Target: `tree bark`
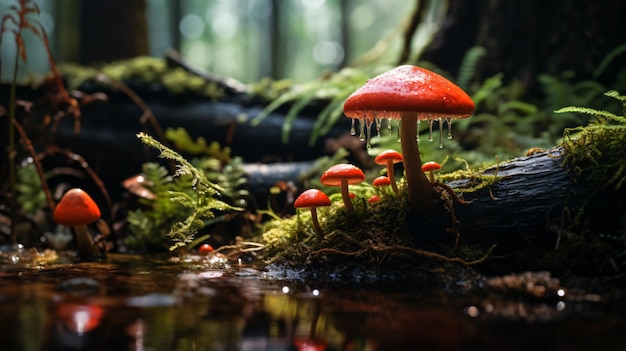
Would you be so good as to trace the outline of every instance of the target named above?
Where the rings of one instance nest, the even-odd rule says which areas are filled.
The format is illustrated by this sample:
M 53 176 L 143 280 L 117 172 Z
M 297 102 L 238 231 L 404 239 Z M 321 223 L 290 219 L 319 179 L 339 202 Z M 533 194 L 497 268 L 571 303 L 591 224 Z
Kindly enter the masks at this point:
M 482 59 L 476 72 L 478 81 L 500 72 L 504 73 L 505 79 L 519 79 L 529 85 L 535 84 L 534 80 L 538 74 L 547 73 L 555 75 L 567 70 L 575 71 L 577 79 L 593 79 L 593 72 L 609 53 L 624 42 L 623 36 L 614 34 L 623 32 L 622 18 L 626 17 L 626 3 L 618 0 L 595 2 L 579 0 L 564 2 L 550 2 L 535 0 L 512 2 L 492 0 L 474 0 L 466 1 L 450 0 L 446 18 L 439 32 L 421 58 L 432 62 L 455 76 L 465 52 L 472 46 L 483 46 L 487 53 Z M 599 78 L 602 83 L 612 82 L 616 74 L 624 65 L 626 56 L 620 55 L 619 62 L 614 62 Z
M 81 12 L 80 62 L 86 65 L 96 63 L 96 64 L 140 56 L 148 55 L 149 51 L 147 28 L 147 20 L 145 15 L 146 5 L 146 0 L 109 0 L 105 1 L 81 1 Z

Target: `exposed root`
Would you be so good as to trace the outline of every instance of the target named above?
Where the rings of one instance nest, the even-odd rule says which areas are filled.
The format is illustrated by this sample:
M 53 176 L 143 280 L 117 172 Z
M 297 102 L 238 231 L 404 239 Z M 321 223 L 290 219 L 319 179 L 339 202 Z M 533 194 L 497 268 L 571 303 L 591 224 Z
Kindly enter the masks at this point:
M 484 261 L 488 258 L 495 247 L 495 245 L 490 248 L 483 256 L 475 260 L 467 261 L 458 257 L 449 257 L 438 253 L 403 245 L 388 245 L 381 243 L 369 243 L 356 251 L 347 251 L 331 248 L 324 248 L 310 252 L 311 257 L 323 254 L 332 254 L 346 256 L 352 256 L 356 257 L 368 252 L 385 253 L 389 253 L 392 255 L 396 253 L 403 252 L 442 261 L 461 264 L 465 266 L 469 266 L 478 264 Z

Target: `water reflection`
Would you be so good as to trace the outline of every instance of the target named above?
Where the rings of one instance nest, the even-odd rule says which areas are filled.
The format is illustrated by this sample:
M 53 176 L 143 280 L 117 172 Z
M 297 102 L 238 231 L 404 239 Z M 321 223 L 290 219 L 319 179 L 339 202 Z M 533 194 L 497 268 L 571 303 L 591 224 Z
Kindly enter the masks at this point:
M 626 339 L 621 331 L 626 327 L 626 320 L 620 312 L 594 302 L 572 299 L 572 293 L 557 295 L 554 300 L 498 297 L 494 296 L 454 296 L 443 293 L 427 294 L 417 289 L 392 289 L 388 287 L 325 286 L 313 285 L 297 280 L 268 279 L 264 272 L 251 268 L 221 268 L 156 260 L 119 258 L 112 262 L 51 265 L 34 268 L 27 266 L 4 267 L 0 274 L 0 341 L 1 350 L 339 350 L 491 349 L 526 350 L 540 344 L 542 348 L 565 349 L 607 346 L 626 348 Z

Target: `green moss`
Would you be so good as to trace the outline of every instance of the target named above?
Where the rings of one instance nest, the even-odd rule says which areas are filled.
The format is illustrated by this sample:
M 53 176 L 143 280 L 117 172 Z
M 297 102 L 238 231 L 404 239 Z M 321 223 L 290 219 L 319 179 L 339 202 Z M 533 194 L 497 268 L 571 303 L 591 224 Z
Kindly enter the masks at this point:
M 182 94 L 190 92 L 215 99 L 222 97 L 224 93 L 218 84 L 178 67 L 174 68 L 168 67 L 164 59 L 142 56 L 130 59 L 114 62 L 99 66 L 82 66 L 74 64 L 58 64 L 58 69 L 62 76 L 67 80 L 69 89 L 76 89 L 87 81 L 99 81 L 102 85 L 103 80 L 98 78 L 98 74 L 103 74 L 110 79 L 127 82 L 137 80 L 148 86 L 157 84 L 161 86 L 172 95 Z
M 271 220 L 266 224 L 262 240 L 266 247 L 265 251 L 268 262 L 278 262 L 286 266 L 303 267 L 313 267 L 317 270 L 323 267 L 345 266 L 356 267 L 380 266 L 397 267 L 403 266 L 423 269 L 440 268 L 444 265 L 470 265 L 483 261 L 489 250 L 459 250 L 455 255 L 450 254 L 451 246 L 431 251 L 416 246 L 414 242 L 414 233 L 416 228 L 410 228 L 406 216 L 415 214 L 410 212 L 406 202 L 406 194 L 402 192 L 398 195 L 388 193 L 383 195 L 380 201 L 372 204 L 366 200 L 378 190 L 367 184 L 357 186 L 352 186 L 350 190 L 357 195 L 353 200 L 355 211 L 351 216 L 346 212 L 340 197 L 336 194 L 330 195 L 332 206 L 318 209 L 318 217 L 324 232 L 324 238 L 320 241 L 313 229 L 310 210 L 301 210 L 291 218 Z M 438 206 L 438 210 L 443 210 L 443 206 Z
M 564 165 L 570 169 L 576 180 L 590 181 L 600 187 L 608 187 L 621 192 L 626 181 L 626 165 L 624 161 L 626 157 L 626 119 L 625 115 L 619 116 L 606 110 L 598 110 L 582 107 L 566 107 L 555 112 L 560 113 L 576 112 L 592 115 L 593 119 L 588 126 L 574 128 L 566 130 L 562 145 L 565 150 L 564 159 Z M 621 101 L 626 110 L 626 96 L 619 95 L 616 91 L 611 91 L 604 94 Z

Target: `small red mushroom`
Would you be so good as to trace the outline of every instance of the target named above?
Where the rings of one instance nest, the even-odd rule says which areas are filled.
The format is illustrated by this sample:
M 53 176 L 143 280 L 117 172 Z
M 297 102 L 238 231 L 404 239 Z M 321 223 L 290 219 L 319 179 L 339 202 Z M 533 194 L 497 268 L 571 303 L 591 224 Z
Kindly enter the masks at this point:
M 372 204 L 380 201 L 381 198 L 377 195 L 373 195 L 368 199 L 368 203 Z
M 87 258 L 96 256 L 96 250 L 92 239 L 88 231 L 87 225 L 96 221 L 100 218 L 101 214 L 100 209 L 91 197 L 84 190 L 77 188 L 72 188 L 65 193 L 55 208 L 53 214 L 54 221 L 58 224 L 73 227 L 76 237 L 79 258 Z
M 434 183 L 434 171 L 439 170 L 441 169 L 441 165 L 439 163 L 432 161 L 431 161 L 424 163 L 422 166 L 422 171 L 426 173 L 427 171 L 429 174 L 429 178 L 431 183 Z
M 202 256 L 206 256 L 210 254 L 210 253 L 214 251 L 213 247 L 210 244 L 206 243 L 202 245 L 201 245 L 198 250 L 198 254 Z
M 459 87 L 445 78 L 429 70 L 420 67 L 409 65 L 402 65 L 381 74 L 369 80 L 347 98 L 344 104 L 344 113 L 347 117 L 359 119 L 367 125 L 378 119 L 386 118 L 400 120 L 400 129 L 401 149 L 404 160 L 404 167 L 408 196 L 408 203 L 416 210 L 426 210 L 436 202 L 435 191 L 421 169 L 422 164 L 417 141 L 417 122 L 424 119 L 430 123 L 437 119 L 441 125 L 443 119 L 450 125 L 452 119 L 468 118 L 474 111 L 474 104 L 471 98 Z
M 319 240 L 321 240 L 323 236 L 323 232 L 320 225 L 318 220 L 316 211 L 317 207 L 330 206 L 331 204 L 329 197 L 325 193 L 320 190 L 316 189 L 309 189 L 305 191 L 295 200 L 294 205 L 295 208 L 309 208 L 311 212 L 311 215 L 314 228 Z
M 391 180 L 386 176 L 379 176 L 373 180 L 372 185 L 376 187 L 381 188 L 388 186 L 392 184 Z
M 394 169 L 393 164 L 403 162 L 403 158 L 401 154 L 394 150 L 385 150 L 375 157 L 375 163 L 381 165 L 386 165 L 387 169 L 387 175 L 391 181 L 391 185 L 395 193 L 398 194 L 399 192 L 395 179 Z
M 354 208 L 351 201 L 348 189 L 348 184 L 357 184 L 363 182 L 365 178 L 363 171 L 359 168 L 351 164 L 337 164 L 325 171 L 320 178 L 321 183 L 328 186 L 340 186 L 343 201 L 346 207 L 347 212 L 350 214 L 354 213 Z

